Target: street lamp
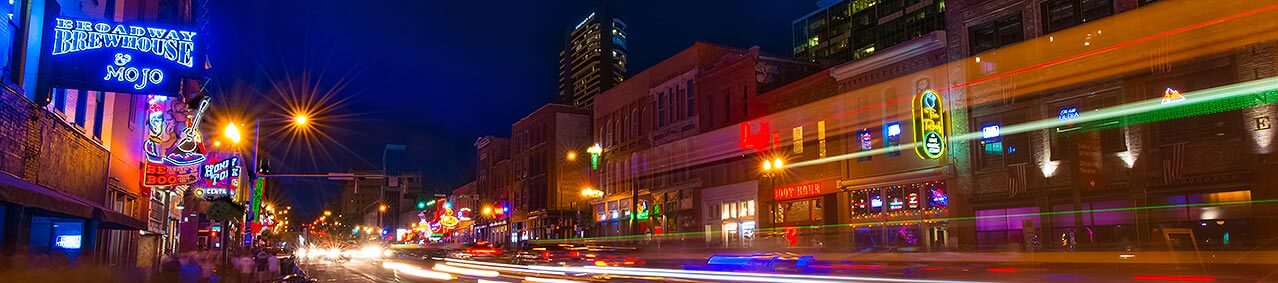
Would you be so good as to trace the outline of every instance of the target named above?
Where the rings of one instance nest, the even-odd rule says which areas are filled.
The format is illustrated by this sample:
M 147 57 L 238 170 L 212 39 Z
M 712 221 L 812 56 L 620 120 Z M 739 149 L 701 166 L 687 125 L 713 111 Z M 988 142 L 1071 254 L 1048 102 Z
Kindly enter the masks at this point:
M 577 155 L 575 151 L 568 151 L 566 155 L 566 159 L 570 161 L 575 161 L 577 156 Z
M 384 204 L 380 204 L 378 210 L 379 208 L 379 212 L 384 213 L 387 211 L 388 207 L 388 206 Z
M 296 125 L 300 126 L 304 126 L 309 123 L 309 117 L 305 114 L 298 114 L 293 117 L 293 123 Z
M 224 128 L 223 132 L 223 136 L 234 144 L 239 144 L 242 140 L 242 134 L 239 128 L 235 123 L 228 123 Z
M 331 211 L 327 210 L 326 210 L 323 212 L 324 216 L 331 216 Z

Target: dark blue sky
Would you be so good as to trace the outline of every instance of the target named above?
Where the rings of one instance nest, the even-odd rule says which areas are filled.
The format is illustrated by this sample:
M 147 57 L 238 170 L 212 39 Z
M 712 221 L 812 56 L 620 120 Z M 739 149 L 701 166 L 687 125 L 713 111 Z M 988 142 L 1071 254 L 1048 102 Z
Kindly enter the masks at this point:
M 282 145 L 273 146 L 276 172 L 322 172 L 380 168 L 382 147 L 388 143 L 407 144 L 409 168 L 423 172 L 428 189 L 449 190 L 473 179 L 475 157 L 472 142 L 481 135 L 509 136 L 510 124 L 554 98 L 559 50 L 569 29 L 601 5 L 600 1 L 452 1 L 406 0 L 331 1 L 321 0 L 213 0 L 210 53 L 214 70 L 211 94 L 237 105 L 256 106 L 260 113 L 279 112 L 266 106 L 282 96 L 270 84 L 292 82 L 295 86 L 307 81 L 321 92 L 335 90 L 335 97 L 342 100 L 329 114 L 327 133 L 334 138 L 319 147 L 329 154 L 313 157 L 295 150 L 281 158 Z M 631 73 L 637 73 L 699 40 L 744 48 L 755 45 L 772 54 L 789 55 L 790 22 L 816 9 L 815 1 L 760 0 L 658 1 L 618 1 L 615 11 L 629 23 Z M 336 196 L 332 185 L 321 181 L 294 181 L 287 184 L 290 198 L 306 209 Z M 254 91 L 232 90 L 236 81 L 246 82 Z

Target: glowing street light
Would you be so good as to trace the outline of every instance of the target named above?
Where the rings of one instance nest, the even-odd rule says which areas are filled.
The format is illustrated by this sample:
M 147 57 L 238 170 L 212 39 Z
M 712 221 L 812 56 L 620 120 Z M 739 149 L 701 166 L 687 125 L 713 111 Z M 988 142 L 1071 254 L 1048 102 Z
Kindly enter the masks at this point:
M 230 123 L 225 126 L 223 132 L 223 136 L 234 144 L 239 144 L 242 140 L 242 134 L 239 128 L 234 123 Z
M 327 210 L 325 210 L 323 214 L 325 215 L 323 216 L 331 216 L 331 211 Z
M 379 207 L 379 212 L 383 212 L 383 213 L 387 211 L 388 207 L 387 205 L 383 204 L 382 203 Z
M 566 155 L 566 159 L 570 161 L 575 161 L 577 156 L 577 155 L 575 151 L 568 151 Z
M 584 197 L 591 198 L 595 198 L 602 197 L 604 193 L 600 190 L 594 189 L 595 188 L 586 187 L 581 190 L 581 195 Z
M 490 216 L 493 214 L 493 208 L 488 206 L 486 206 L 482 208 L 481 212 L 483 215 Z
M 298 126 L 304 126 L 308 124 L 309 122 L 309 117 L 305 114 L 298 114 L 293 116 L 293 123 Z

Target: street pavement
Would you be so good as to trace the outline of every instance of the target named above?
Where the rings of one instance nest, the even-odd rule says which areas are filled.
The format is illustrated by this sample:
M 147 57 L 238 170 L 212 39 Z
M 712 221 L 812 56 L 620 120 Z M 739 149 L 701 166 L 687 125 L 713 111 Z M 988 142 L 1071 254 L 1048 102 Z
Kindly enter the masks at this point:
M 478 261 L 459 260 L 431 261 L 407 258 L 388 260 L 357 259 L 341 262 L 314 259 L 303 260 L 301 266 L 309 276 L 324 282 L 615 282 L 641 282 L 656 281 L 679 282 L 1133 282 L 1137 281 L 1156 282 L 1190 281 L 1205 282 L 1278 282 L 1278 267 L 1271 265 L 1243 264 L 1224 265 L 1170 264 L 1062 263 L 976 263 L 913 261 L 870 261 L 820 260 L 813 262 L 811 268 L 799 270 L 756 270 L 711 268 L 692 260 L 679 261 L 655 260 L 641 268 L 608 267 L 602 268 L 581 265 L 563 266 L 532 266 L 507 264 L 500 260 Z

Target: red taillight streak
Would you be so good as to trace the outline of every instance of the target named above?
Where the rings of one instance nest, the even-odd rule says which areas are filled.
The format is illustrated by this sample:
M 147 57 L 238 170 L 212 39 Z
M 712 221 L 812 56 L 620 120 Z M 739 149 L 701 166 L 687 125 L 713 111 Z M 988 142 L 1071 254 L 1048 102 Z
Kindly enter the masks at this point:
M 813 268 L 824 269 L 849 269 L 870 270 L 877 270 L 882 268 L 882 266 L 876 265 L 814 265 Z
M 939 268 L 933 267 L 925 267 L 920 269 L 920 270 L 925 271 L 934 271 L 939 270 Z
M 1212 276 L 1185 276 L 1163 275 L 1139 275 L 1133 277 L 1133 280 L 1144 281 L 1169 281 L 1192 282 L 1208 282 L 1215 281 L 1216 278 Z
M 1020 270 L 1015 268 L 988 268 L 987 270 L 988 272 L 1001 273 L 1011 273 L 1020 272 Z

